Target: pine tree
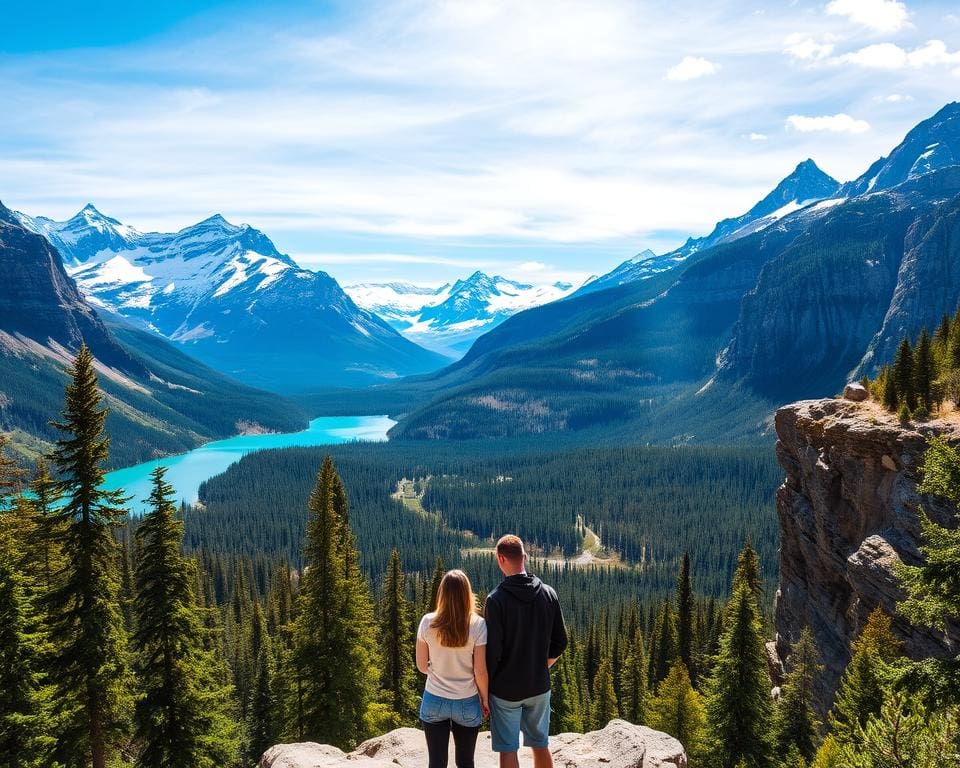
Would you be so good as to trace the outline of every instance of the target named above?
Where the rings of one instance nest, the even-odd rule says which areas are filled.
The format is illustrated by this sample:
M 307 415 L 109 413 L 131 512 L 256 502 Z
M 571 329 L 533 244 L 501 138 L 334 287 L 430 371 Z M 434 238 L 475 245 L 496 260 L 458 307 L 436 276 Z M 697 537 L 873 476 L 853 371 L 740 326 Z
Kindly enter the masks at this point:
M 899 654 L 900 643 L 892 632 L 892 619 L 879 606 L 871 614 L 862 632 L 852 645 L 853 655 L 841 678 L 829 719 L 831 729 L 839 743 L 853 744 L 860 742 L 862 731 L 870 717 L 878 715 L 886 693 L 886 682 L 889 666 Z
M 40 561 L 42 565 L 42 584 L 45 591 L 49 592 L 53 589 L 56 574 L 62 573 L 65 565 L 61 542 L 65 533 L 65 522 L 56 512 L 62 498 L 59 485 L 49 472 L 49 467 L 44 457 L 37 460 L 33 477 L 29 484 L 29 488 L 33 496 L 31 503 L 36 513 L 38 521 L 38 539 L 37 544 L 40 548 Z
M 611 720 L 619 717 L 619 710 L 613 681 L 614 675 L 611 657 L 605 654 L 601 659 L 593 685 L 591 720 L 593 727 L 598 729 L 602 728 Z
M 647 684 L 647 668 L 642 634 L 638 625 L 634 629 L 630 639 L 628 651 L 622 677 L 623 697 L 622 716 L 628 721 L 635 724 L 644 724 L 646 715 L 646 705 L 648 689 Z
M 917 403 L 915 383 L 915 371 L 914 354 L 908 338 L 904 337 L 898 348 L 892 371 L 893 380 L 896 388 L 898 399 L 901 405 L 905 405 L 911 412 L 916 409 Z
M 691 767 L 699 764 L 703 751 L 706 722 L 703 699 L 693 688 L 685 666 L 679 658 L 671 668 L 668 675 L 661 683 L 656 696 L 649 701 L 647 718 L 649 727 L 669 734 L 681 742 L 688 755 Z
M 428 594 L 429 599 L 425 607 L 424 613 L 432 612 L 436 610 L 437 606 L 437 598 L 441 581 L 445 572 L 445 564 L 442 557 L 438 557 L 436 561 L 435 567 Z
M 165 479 L 166 467 L 159 466 L 151 473 L 152 487 L 148 501 L 149 509 L 136 531 L 139 556 L 135 574 L 135 610 L 138 681 L 142 692 L 135 709 L 136 734 L 142 748 L 136 764 L 145 768 L 214 768 L 233 762 L 239 741 L 229 713 L 229 689 L 217 685 L 210 679 L 211 661 L 202 646 L 202 631 L 193 591 L 196 576 L 193 564 L 180 554 L 184 524 L 175 517 L 174 489 Z
M 567 652 L 553 667 L 551 671 L 552 681 L 552 689 L 551 702 L 552 714 L 550 726 L 552 735 L 564 732 L 581 732 L 584 728 L 584 724 L 575 673 L 576 665 L 575 656 L 570 653 L 572 649 L 568 648 Z
M 0 431 L 0 512 L 8 507 L 9 499 L 19 491 L 21 479 L 23 473 L 15 459 L 9 456 L 7 448 L 9 441 L 9 436 Z
M 793 748 L 807 761 L 812 760 L 816 753 L 821 725 L 815 707 L 814 681 L 822 666 L 819 662 L 819 654 L 810 628 L 804 628 L 797 643 L 792 647 L 789 659 L 790 669 L 782 688 L 782 697 L 776 712 L 774 723 L 774 734 L 776 751 L 785 760 Z
M 917 401 L 928 413 L 932 411 L 934 405 L 933 396 L 933 384 L 936 374 L 930 338 L 926 328 L 923 328 L 917 344 L 914 356 L 914 388 Z
M 738 557 L 732 585 L 734 590 L 738 583 L 744 583 L 753 597 L 759 611 L 762 604 L 763 584 L 759 556 L 752 544 L 752 541 L 748 538 Z
M 299 737 L 350 748 L 367 736 L 371 725 L 368 711 L 376 698 L 380 673 L 369 590 L 356 565 L 357 554 L 347 527 L 341 482 L 329 456 L 324 459 L 308 504 L 309 514 L 304 558 L 306 565 L 297 602 L 294 636 L 293 672 L 296 697 L 295 708 Z
M 899 566 L 897 574 L 908 595 L 906 600 L 898 606 L 903 615 L 914 623 L 944 631 L 949 622 L 960 622 L 960 528 L 955 526 L 960 519 L 956 514 L 954 527 L 944 527 L 931 520 L 921 508 L 920 515 L 922 564 L 918 566 Z M 923 479 L 919 486 L 919 492 L 950 500 L 956 509 L 960 502 L 960 452 L 942 437 L 935 437 L 930 440 L 921 470 Z M 912 672 L 928 701 L 942 705 L 960 705 L 960 652 L 952 658 L 930 660 L 912 665 Z
M 251 762 L 256 763 L 264 752 L 271 746 L 279 742 L 282 730 L 282 714 L 279 710 L 273 663 L 266 648 L 262 648 L 258 657 L 256 682 L 250 708 L 248 727 L 248 741 L 247 756 Z
M 897 410 L 899 403 L 899 399 L 892 369 L 886 365 L 882 368 L 880 376 L 883 385 L 882 392 L 882 403 L 885 408 L 892 412 Z
M 707 685 L 706 708 L 711 744 L 712 761 L 719 768 L 734 768 L 742 760 L 751 768 L 764 768 L 770 764 L 770 681 L 767 673 L 763 631 L 756 599 L 744 573 L 740 579 L 735 579 L 732 597 L 726 611 L 724 632 L 720 640 L 720 647 Z
M 949 370 L 954 370 L 960 368 L 960 306 L 958 306 L 950 326 L 950 334 L 947 347 L 947 364 Z
M 654 689 L 660 681 L 665 678 L 678 655 L 676 617 L 669 602 L 664 602 L 659 613 L 655 630 L 655 639 L 652 645 L 650 660 L 650 687 Z
M 694 663 L 694 620 L 693 613 L 694 609 L 693 590 L 690 569 L 690 560 L 689 553 L 685 552 L 683 558 L 677 584 L 677 641 L 679 657 L 684 664 L 692 680 L 696 678 L 696 673 Z
M 67 559 L 66 576 L 51 594 L 52 638 L 58 647 L 56 700 L 63 729 L 58 745 L 73 763 L 83 755 L 96 768 L 105 768 L 113 745 L 127 727 L 131 703 L 127 665 L 127 640 L 118 601 L 117 545 L 112 531 L 123 522 L 125 500 L 121 492 L 103 490 L 104 468 L 109 456 L 109 439 L 102 433 L 108 410 L 102 407 L 91 354 L 84 345 L 77 355 L 66 390 L 62 421 L 52 423 L 64 435 L 57 441 L 53 457 L 62 479 L 58 487 L 65 500 L 55 516 L 64 526 L 63 545 Z
M 4 768 L 43 768 L 51 764 L 49 752 L 54 740 L 50 730 L 50 692 L 42 670 L 45 654 L 42 621 L 24 581 L 13 540 L 7 531 L 0 526 L 0 765 Z
M 411 649 L 414 645 L 410 617 L 411 609 L 406 596 L 406 577 L 402 570 L 399 552 L 393 549 L 384 581 L 383 594 L 380 607 L 380 634 L 383 661 L 382 686 L 388 697 L 388 703 L 399 719 L 399 723 L 404 725 L 416 722 L 416 680 Z

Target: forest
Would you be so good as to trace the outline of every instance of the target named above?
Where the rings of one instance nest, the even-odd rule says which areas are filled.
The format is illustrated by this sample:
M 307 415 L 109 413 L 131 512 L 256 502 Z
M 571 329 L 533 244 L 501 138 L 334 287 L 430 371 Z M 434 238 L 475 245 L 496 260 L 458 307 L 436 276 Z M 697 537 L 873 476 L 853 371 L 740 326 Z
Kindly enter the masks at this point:
M 328 453 L 303 449 L 250 456 L 204 489 L 205 508 L 178 509 L 163 468 L 156 469 L 146 515 L 129 520 L 123 494 L 99 488 L 110 456 L 104 402 L 88 350 L 82 349 L 70 373 L 53 454 L 26 473 L 0 449 L 0 766 L 188 767 L 253 766 L 264 749 L 277 742 L 313 740 L 346 748 L 399 725 L 415 725 L 420 680 L 414 668 L 413 639 L 418 618 L 434 604 L 440 577 L 453 561 L 467 569 L 479 589 L 478 608 L 497 577 L 490 553 L 465 549 L 463 527 L 495 536 L 511 515 L 529 525 L 546 553 L 578 545 L 557 537 L 548 515 L 582 516 L 624 550 L 619 564 L 584 568 L 541 560 L 530 563 L 560 594 L 573 642 L 553 671 L 553 731 L 590 730 L 618 717 L 671 733 L 686 746 L 692 768 L 919 768 L 958 765 L 960 658 L 911 661 L 902 656 L 888 616 L 877 610 L 858 639 L 833 703 L 814 696 L 819 654 L 808 631 L 793 645 L 783 680 L 772 678 L 764 644 L 771 636 L 769 575 L 752 523 L 770 513 L 758 488 L 774 471 L 755 453 L 717 449 L 608 449 L 567 455 L 465 456 L 412 462 L 414 454 L 387 459 L 372 446 L 344 446 Z M 960 534 L 921 517 L 925 564 L 898 571 L 905 597 L 898 610 L 912 621 L 934 627 L 960 619 Z M 933 440 L 925 460 L 922 491 L 960 504 L 960 454 L 944 441 Z M 424 508 L 443 510 L 442 520 L 428 513 L 421 522 L 390 495 L 398 477 L 441 478 L 425 483 Z M 710 532 L 729 525 L 740 540 L 689 536 L 668 526 L 671 515 Z M 632 541 L 648 545 L 652 562 L 639 562 L 628 541 L 630 514 L 640 523 Z M 486 522 L 470 517 L 471 503 L 486 503 L 500 516 Z M 589 478 L 606 462 L 615 468 L 606 491 Z M 712 499 L 726 465 L 733 478 L 727 498 Z M 252 498 L 230 518 L 231 493 Z M 281 477 L 275 485 L 262 485 L 266 466 Z M 690 485 L 693 501 L 669 503 Z M 300 510 L 278 527 L 287 504 Z M 402 539 L 383 535 L 396 522 Z M 517 508 L 511 511 L 506 497 L 515 489 Z M 245 544 L 234 533 L 242 528 L 253 539 Z M 578 487 L 588 500 L 569 498 Z M 627 498 L 641 499 L 627 514 Z

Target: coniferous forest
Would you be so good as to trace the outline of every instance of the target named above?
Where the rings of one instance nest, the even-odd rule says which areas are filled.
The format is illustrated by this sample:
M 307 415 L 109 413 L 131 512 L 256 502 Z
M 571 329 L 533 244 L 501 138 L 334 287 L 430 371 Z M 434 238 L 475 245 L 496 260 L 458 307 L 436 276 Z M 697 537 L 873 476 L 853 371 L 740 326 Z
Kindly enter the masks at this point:
M 207 486 L 207 508 L 178 508 L 163 468 L 154 470 L 146 515 L 128 519 L 123 494 L 99 489 L 109 454 L 105 406 L 89 353 L 83 348 L 75 361 L 56 428 L 61 436 L 52 455 L 27 474 L 3 453 L 0 475 L 4 524 L 0 529 L 0 764 L 7 766 L 252 766 L 268 746 L 283 741 L 315 740 L 347 748 L 396 726 L 415 724 L 420 681 L 413 660 L 414 626 L 435 601 L 440 575 L 454 563 L 467 569 L 481 589 L 497 584 L 492 557 L 465 538 L 499 534 L 511 518 L 525 522 L 542 554 L 532 567 L 558 588 L 573 641 L 553 672 L 553 732 L 591 730 L 617 717 L 667 732 L 682 740 L 694 768 L 832 767 L 875 768 L 956 765 L 960 658 L 909 662 L 902 655 L 888 616 L 878 609 L 856 641 L 832 709 L 825 711 L 812 683 L 821 662 L 811 634 L 805 631 L 792 650 L 775 698 L 764 643 L 771 636 L 769 551 L 770 535 L 759 523 L 771 470 L 755 453 L 697 450 L 688 455 L 638 449 L 567 457 L 457 458 L 440 467 L 442 481 L 424 495 L 421 516 L 389 497 L 393 474 L 418 468 L 395 456 L 391 465 L 371 446 L 350 446 L 330 455 L 301 451 L 253 456 Z M 922 518 L 925 565 L 900 568 L 904 615 L 932 627 L 960 619 L 958 533 Z M 621 556 L 582 568 L 559 559 L 577 546 L 555 528 L 560 511 L 606 533 Z M 670 549 L 669 516 L 713 514 L 740 533 L 741 541 L 689 539 L 711 554 Z M 960 453 L 943 441 L 933 441 L 925 461 L 923 492 L 960 503 Z M 667 507 L 670 489 L 696 474 L 686 508 Z M 617 490 L 605 496 L 591 480 L 601 463 L 616 467 L 606 482 Z M 717 495 L 714 475 L 724 470 L 735 479 L 728 499 Z M 276 473 L 273 485 L 256 484 L 256 472 Z M 249 495 L 249 507 L 235 507 L 229 494 Z M 510 510 L 504 488 L 515 489 L 518 513 Z M 310 464 L 308 481 L 292 469 Z M 493 516 L 479 518 L 480 498 Z M 297 509 L 279 521 L 277 510 Z M 536 497 L 547 500 L 536 515 Z

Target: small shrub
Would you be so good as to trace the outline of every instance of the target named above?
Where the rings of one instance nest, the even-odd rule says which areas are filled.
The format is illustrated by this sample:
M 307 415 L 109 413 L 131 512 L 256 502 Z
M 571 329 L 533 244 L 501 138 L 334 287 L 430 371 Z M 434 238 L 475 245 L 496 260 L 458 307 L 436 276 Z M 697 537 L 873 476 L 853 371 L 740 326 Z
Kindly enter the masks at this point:
M 901 423 L 908 423 L 911 419 L 911 413 L 910 409 L 906 403 L 902 403 L 898 411 L 898 417 Z
M 925 421 L 930 418 L 930 414 L 926 408 L 922 405 L 919 405 L 913 413 L 913 419 L 920 421 Z

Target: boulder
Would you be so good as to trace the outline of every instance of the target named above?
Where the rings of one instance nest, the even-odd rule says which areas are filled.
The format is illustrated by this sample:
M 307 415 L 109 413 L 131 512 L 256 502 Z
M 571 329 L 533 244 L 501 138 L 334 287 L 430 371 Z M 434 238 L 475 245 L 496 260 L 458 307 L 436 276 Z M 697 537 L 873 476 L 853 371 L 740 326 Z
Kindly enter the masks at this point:
M 843 394 L 844 399 L 856 402 L 861 402 L 867 400 L 869 397 L 869 392 L 863 385 L 857 382 L 851 382 L 845 386 Z
M 683 747 L 677 740 L 667 734 L 620 720 L 612 720 L 604 729 L 584 734 L 566 733 L 551 737 L 551 749 L 556 768 L 686 768 L 687 760 Z M 426 746 L 422 732 L 413 728 L 401 728 L 367 741 L 348 754 L 334 747 L 313 743 L 281 744 L 270 748 L 260 759 L 260 768 L 391 768 L 422 768 L 426 763 Z M 478 741 L 476 752 L 476 768 L 498 768 L 498 756 L 492 752 L 489 732 L 482 732 Z M 524 768 L 532 766 L 531 750 L 520 749 L 520 765 Z M 450 766 L 454 765 L 451 739 Z

